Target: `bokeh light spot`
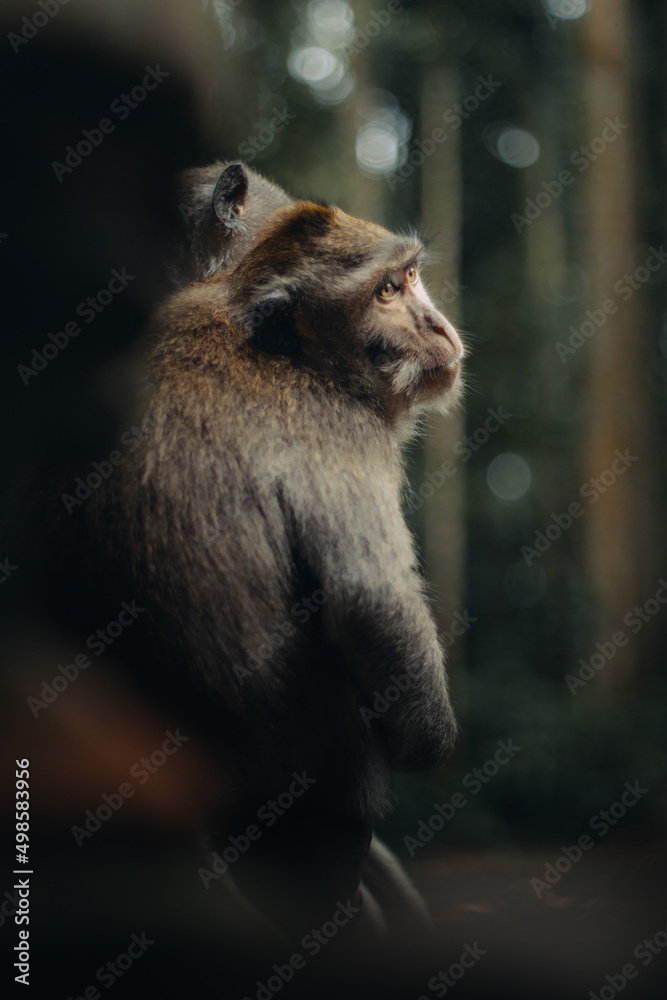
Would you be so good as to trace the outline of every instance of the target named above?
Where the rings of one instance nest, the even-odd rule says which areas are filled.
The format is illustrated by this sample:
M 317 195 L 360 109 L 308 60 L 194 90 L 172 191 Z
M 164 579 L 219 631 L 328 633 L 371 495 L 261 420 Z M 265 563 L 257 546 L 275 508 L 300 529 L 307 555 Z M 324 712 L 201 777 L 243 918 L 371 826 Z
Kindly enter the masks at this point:
M 530 166 L 536 162 L 540 154 L 539 142 L 531 133 L 526 130 L 514 127 L 509 127 L 500 131 L 496 138 L 496 154 L 499 159 L 512 167 L 523 168 Z
M 310 32 L 314 40 L 320 45 L 327 48 L 337 48 L 350 44 L 354 37 L 354 12 L 350 4 L 342 0 L 310 0 L 307 7 L 307 19 Z
M 575 20 L 580 18 L 588 11 L 589 7 L 587 0 L 543 0 L 543 5 L 549 14 L 562 20 Z
M 492 493 L 500 499 L 511 501 L 517 500 L 524 496 L 531 486 L 532 478 L 529 466 L 522 457 L 513 453 L 508 452 L 497 455 L 490 464 L 487 471 L 487 483 Z
M 400 138 L 396 129 L 390 125 L 378 122 L 362 126 L 357 132 L 355 147 L 355 154 L 357 162 L 364 170 L 372 174 L 381 175 L 393 172 L 397 167 L 399 160 Z
M 291 75 L 298 81 L 313 85 L 321 85 L 337 74 L 342 66 L 340 61 L 332 52 L 320 47 L 311 46 L 291 51 L 288 61 L 288 68 Z

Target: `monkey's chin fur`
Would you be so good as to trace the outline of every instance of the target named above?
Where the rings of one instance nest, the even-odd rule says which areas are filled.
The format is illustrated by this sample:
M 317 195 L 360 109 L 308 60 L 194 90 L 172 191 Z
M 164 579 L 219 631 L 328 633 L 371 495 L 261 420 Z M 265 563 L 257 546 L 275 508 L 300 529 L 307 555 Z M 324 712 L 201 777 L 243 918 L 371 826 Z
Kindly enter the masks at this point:
M 458 361 L 452 364 L 424 371 L 418 387 L 410 404 L 410 409 L 421 413 L 428 411 L 447 415 L 457 408 L 461 401 L 463 392 L 463 383 L 461 375 L 461 365 Z
M 447 417 L 461 405 L 465 386 L 461 372 L 460 362 L 448 368 L 438 369 L 421 381 L 419 387 L 410 398 L 405 409 L 401 410 L 394 421 L 395 433 L 400 444 L 404 445 L 425 430 L 425 420 L 429 415 L 436 414 Z

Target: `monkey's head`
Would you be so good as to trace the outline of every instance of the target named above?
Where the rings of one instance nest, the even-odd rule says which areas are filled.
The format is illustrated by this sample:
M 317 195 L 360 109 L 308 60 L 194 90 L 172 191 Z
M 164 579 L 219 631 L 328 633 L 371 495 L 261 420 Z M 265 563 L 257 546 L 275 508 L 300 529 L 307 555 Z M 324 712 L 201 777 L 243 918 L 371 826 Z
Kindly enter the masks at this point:
M 224 163 L 218 162 L 206 167 L 188 169 L 179 177 L 177 237 L 169 265 L 170 278 L 176 286 L 182 287 L 234 267 L 252 246 L 266 220 L 276 209 L 293 204 L 293 199 L 277 185 L 267 180 L 240 162 Z
M 257 243 L 229 277 L 230 298 L 239 325 L 257 350 L 289 358 L 294 365 L 307 366 L 339 385 L 379 403 L 386 417 L 392 422 L 405 413 L 426 408 L 450 409 L 460 391 L 460 370 L 464 349 L 456 330 L 431 302 L 419 275 L 425 244 L 414 236 L 397 236 L 378 226 L 351 217 L 334 207 L 302 201 L 274 213 Z

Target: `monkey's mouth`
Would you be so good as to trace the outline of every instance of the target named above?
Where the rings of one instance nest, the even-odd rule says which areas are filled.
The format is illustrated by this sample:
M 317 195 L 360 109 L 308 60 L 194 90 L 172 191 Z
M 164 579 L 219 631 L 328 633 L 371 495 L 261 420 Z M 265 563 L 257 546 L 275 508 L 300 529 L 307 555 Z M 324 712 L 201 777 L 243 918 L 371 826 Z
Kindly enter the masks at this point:
M 437 399 L 449 393 L 454 392 L 459 379 L 461 357 L 453 357 L 441 364 L 423 370 L 421 382 L 422 398 L 425 401 Z
M 428 369 L 424 369 L 423 374 L 426 376 L 434 376 L 444 372 L 454 375 L 457 371 L 459 366 L 459 359 L 453 359 L 445 364 L 434 367 Z

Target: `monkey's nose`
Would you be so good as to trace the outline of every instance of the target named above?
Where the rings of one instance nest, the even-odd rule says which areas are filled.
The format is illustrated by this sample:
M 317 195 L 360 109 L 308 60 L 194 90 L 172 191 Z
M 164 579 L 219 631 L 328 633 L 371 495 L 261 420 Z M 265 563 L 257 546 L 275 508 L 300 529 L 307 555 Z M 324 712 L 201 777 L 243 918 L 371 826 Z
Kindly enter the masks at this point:
M 464 349 L 461 339 L 452 324 L 440 312 L 434 312 L 428 315 L 427 320 L 431 328 L 435 333 L 445 337 L 448 339 L 455 353 L 457 362 L 463 357 Z

